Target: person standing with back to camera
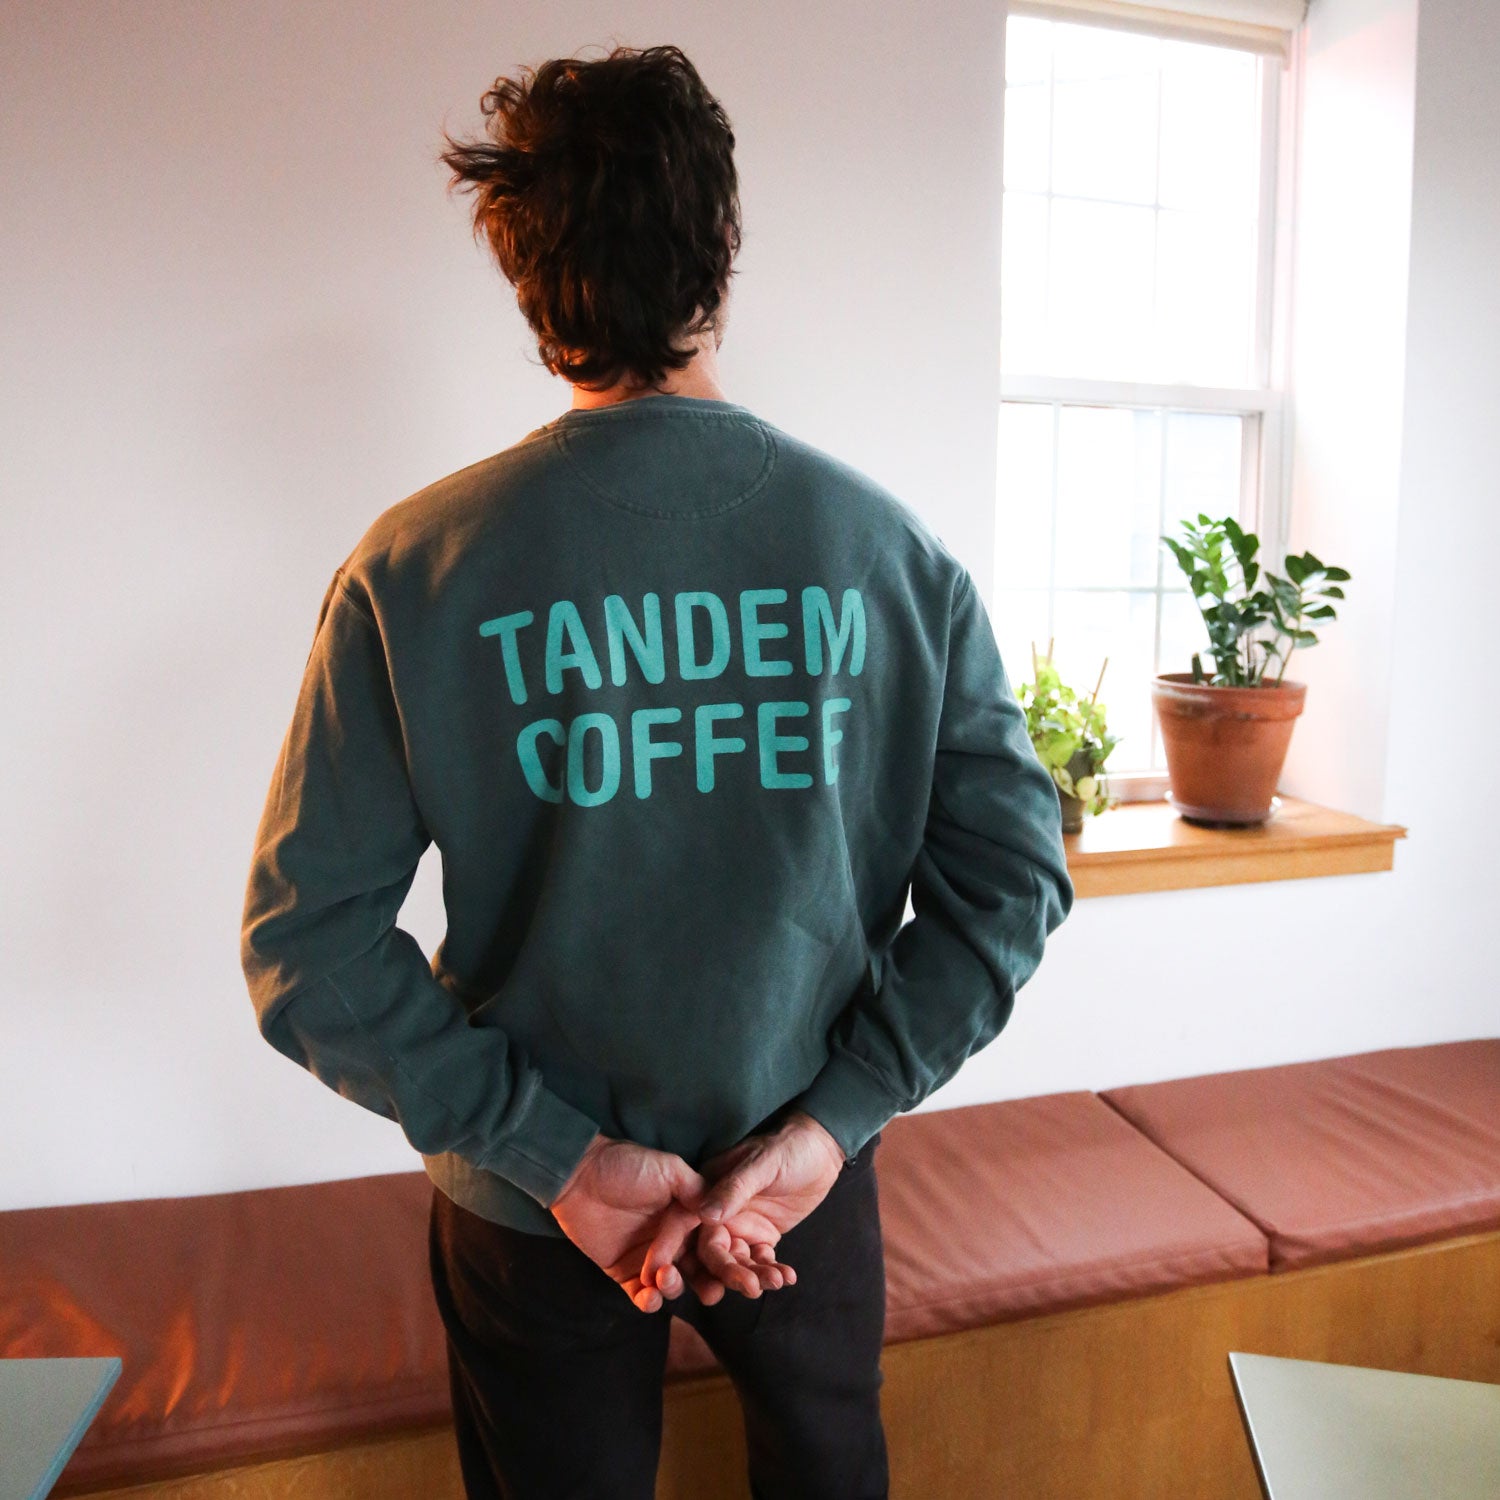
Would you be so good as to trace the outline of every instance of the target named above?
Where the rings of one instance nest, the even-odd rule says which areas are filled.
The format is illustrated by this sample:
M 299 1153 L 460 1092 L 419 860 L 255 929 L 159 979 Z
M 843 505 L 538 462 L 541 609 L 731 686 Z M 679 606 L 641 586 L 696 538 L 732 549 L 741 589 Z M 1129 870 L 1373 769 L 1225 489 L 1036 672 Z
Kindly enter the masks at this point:
M 483 95 L 486 136 L 440 153 L 519 301 L 547 368 L 573 385 L 571 408 L 498 453 L 433 483 L 381 513 L 331 578 L 258 832 L 244 906 L 241 958 L 263 1038 L 346 1098 L 399 1122 L 433 1180 L 429 1267 L 447 1341 L 457 1443 L 467 1495 L 515 1500 L 650 1500 L 658 1470 L 670 1314 L 695 1326 L 731 1376 L 741 1402 L 755 1499 L 873 1500 L 889 1493 L 880 1399 L 886 1285 L 873 1158 L 883 1124 L 923 1100 L 996 1036 L 1073 902 L 1055 786 L 1035 755 L 972 576 L 912 509 L 865 475 L 727 399 L 716 372 L 741 215 L 730 122 L 680 49 L 662 46 L 543 63 Z M 423 851 L 438 844 L 448 931 L 431 964 L 396 920 Z

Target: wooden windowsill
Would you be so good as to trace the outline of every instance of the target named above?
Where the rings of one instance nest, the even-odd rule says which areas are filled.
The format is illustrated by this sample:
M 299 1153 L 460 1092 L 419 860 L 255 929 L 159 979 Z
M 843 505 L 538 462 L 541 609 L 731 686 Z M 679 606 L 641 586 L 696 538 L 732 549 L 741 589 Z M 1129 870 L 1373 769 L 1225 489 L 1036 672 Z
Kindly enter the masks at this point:
M 1207 828 L 1186 822 L 1166 800 L 1123 803 L 1101 815 L 1086 817 L 1080 833 L 1064 835 L 1069 870 L 1077 896 L 1096 896 L 1388 870 L 1393 867 L 1395 840 L 1406 836 L 1405 826 L 1375 822 L 1278 793 L 1271 817 L 1263 824 L 1237 828 Z

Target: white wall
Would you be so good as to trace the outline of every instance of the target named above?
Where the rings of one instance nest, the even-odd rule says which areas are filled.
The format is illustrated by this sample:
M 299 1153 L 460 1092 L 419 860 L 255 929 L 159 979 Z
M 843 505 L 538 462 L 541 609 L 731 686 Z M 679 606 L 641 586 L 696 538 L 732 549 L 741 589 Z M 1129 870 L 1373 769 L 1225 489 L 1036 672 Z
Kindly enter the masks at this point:
M 378 511 L 431 480 L 499 449 L 568 405 L 568 390 L 541 370 L 510 290 L 470 239 L 464 200 L 444 197 L 438 130 L 468 131 L 492 77 L 549 56 L 674 40 L 694 59 L 736 126 L 747 231 L 722 369 L 729 395 L 859 465 L 911 500 L 988 586 L 994 473 L 1001 12 L 956 0 L 893 7 L 634 4 L 176 5 L 34 0 L 7 12 L 0 301 L 5 397 L 0 406 L 5 858 L 0 893 L 0 1208 L 288 1183 L 418 1166 L 397 1127 L 338 1098 L 260 1040 L 238 965 L 238 923 L 252 839 L 329 574 Z M 1494 308 L 1473 317 L 1500 234 L 1444 191 L 1493 167 L 1495 133 L 1451 130 L 1418 73 L 1418 235 L 1407 378 L 1415 424 L 1402 471 L 1397 673 L 1368 655 L 1345 671 L 1394 692 L 1385 817 L 1413 825 L 1392 874 L 1085 901 L 1060 931 L 1004 1034 L 927 1107 L 1494 1031 L 1493 1006 L 1468 975 L 1463 931 L 1482 922 L 1491 888 L 1458 841 L 1483 793 L 1451 794 L 1432 750 L 1452 741 L 1417 724 L 1435 671 L 1470 725 L 1492 727 L 1480 672 L 1479 547 L 1453 561 L 1416 529 L 1422 512 L 1441 514 L 1453 536 L 1484 528 L 1474 381 L 1496 382 Z M 429 858 L 403 918 L 431 951 L 442 931 L 435 867 Z M 1300 735 L 1326 733 L 1335 698 L 1315 690 Z M 1458 59 L 1478 79 L 1500 61 L 1494 36 Z M 1437 4 L 1438 54 L 1457 36 L 1459 6 Z M 1314 16 L 1357 18 L 1375 5 L 1316 0 Z M 1445 364 L 1458 337 L 1474 355 L 1463 385 Z M 1433 238 L 1453 213 L 1461 246 Z
M 1391 661 L 1406 350 L 1408 261 L 1412 206 L 1412 152 L 1418 0 L 1316 0 L 1305 32 L 1292 257 L 1292 328 L 1288 376 L 1293 416 L 1290 548 L 1344 567 L 1352 574 L 1337 620 L 1320 631 L 1318 645 L 1295 653 L 1287 674 L 1308 684 L 1307 703 L 1288 755 L 1283 783 L 1309 799 L 1380 820 L 1386 787 L 1387 727 L 1393 707 Z M 1398 809 L 1388 820 L 1406 821 Z
M 1412 826 L 1392 914 L 1409 940 L 1379 945 L 1386 952 L 1385 989 L 1412 1010 L 1411 1026 L 1462 1026 L 1473 1035 L 1500 1035 L 1496 924 L 1500 880 L 1485 834 L 1495 804 L 1488 785 L 1488 752 L 1500 739 L 1500 701 L 1492 684 L 1497 559 L 1500 555 L 1500 277 L 1500 101 L 1493 84 L 1500 71 L 1500 6 L 1452 0 L 1421 0 L 1404 425 L 1391 675 L 1392 693 L 1386 801 L 1389 814 Z

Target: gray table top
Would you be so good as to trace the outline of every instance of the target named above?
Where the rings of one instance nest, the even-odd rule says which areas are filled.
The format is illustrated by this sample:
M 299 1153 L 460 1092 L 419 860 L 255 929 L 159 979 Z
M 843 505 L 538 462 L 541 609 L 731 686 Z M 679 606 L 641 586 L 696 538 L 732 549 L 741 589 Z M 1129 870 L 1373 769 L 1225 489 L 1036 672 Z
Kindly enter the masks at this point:
M 1228 1355 L 1234 1388 L 1267 1500 L 1496 1500 L 1500 1495 L 1500 1385 L 1233 1351 Z
M 74 1358 L 0 1358 L 0 1500 L 39 1500 L 48 1494 L 121 1372 L 122 1364 L 118 1357 L 82 1357 Z

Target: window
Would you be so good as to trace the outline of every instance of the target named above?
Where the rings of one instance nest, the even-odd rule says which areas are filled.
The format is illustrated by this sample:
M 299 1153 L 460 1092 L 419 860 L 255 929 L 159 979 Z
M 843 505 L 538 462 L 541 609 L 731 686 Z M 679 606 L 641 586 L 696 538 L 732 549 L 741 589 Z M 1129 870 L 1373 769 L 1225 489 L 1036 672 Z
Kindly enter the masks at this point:
M 1086 695 L 1107 663 L 1099 693 L 1119 742 L 1108 764 L 1112 792 L 1126 800 L 1163 796 L 1166 770 L 1149 693 L 1154 673 L 1190 669 L 1192 652 L 1208 644 L 1198 607 L 1161 536 L 1185 517 L 1233 515 L 1261 537 L 1260 561 L 1275 568 L 1284 552 L 1282 400 L 1272 381 L 1281 61 L 1253 50 L 1032 14 L 1011 14 L 1007 20 L 1001 263 L 1001 357 L 994 623 L 1012 683 L 1031 678 L 1031 648 L 1044 655 L 1050 639 L 1062 678 Z

